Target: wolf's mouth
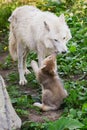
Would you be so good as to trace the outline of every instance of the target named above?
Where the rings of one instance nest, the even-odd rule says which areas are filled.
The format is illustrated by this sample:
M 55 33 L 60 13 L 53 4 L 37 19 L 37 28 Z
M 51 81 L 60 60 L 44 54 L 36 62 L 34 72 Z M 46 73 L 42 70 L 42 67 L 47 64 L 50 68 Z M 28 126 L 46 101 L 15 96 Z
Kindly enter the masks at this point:
M 54 52 L 56 55 L 62 53 L 63 54 L 67 53 L 67 51 L 63 51 L 61 52 L 57 50 Z

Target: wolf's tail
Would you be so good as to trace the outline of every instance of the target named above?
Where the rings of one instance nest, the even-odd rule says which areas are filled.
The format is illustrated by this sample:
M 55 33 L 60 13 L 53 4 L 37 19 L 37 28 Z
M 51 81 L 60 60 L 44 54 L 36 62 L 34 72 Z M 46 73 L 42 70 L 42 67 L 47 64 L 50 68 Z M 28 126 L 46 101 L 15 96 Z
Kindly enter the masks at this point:
M 17 45 L 15 36 L 11 26 L 10 24 L 10 28 L 9 41 L 9 51 L 11 56 L 14 61 L 18 60 L 17 59 Z

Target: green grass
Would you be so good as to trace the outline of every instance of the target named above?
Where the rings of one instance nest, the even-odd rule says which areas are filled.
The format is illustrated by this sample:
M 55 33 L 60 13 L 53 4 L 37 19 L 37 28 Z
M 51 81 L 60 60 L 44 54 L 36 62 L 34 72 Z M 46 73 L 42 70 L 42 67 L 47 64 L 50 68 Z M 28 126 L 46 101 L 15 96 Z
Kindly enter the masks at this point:
M 31 69 L 29 64 L 30 64 L 31 59 L 33 59 L 37 60 L 37 55 L 31 52 L 28 57 L 27 60 L 28 68 L 30 69 L 31 73 L 30 75 L 26 76 L 28 83 L 27 85 L 23 87 L 18 85 L 19 78 L 17 70 L 17 63 L 14 63 L 9 54 L 5 60 L 5 64 L 2 64 L 1 60 L 0 62 L 0 69 L 3 70 L 13 70 L 13 71 L 9 74 L 5 76 L 5 79 L 8 85 L 7 89 L 11 98 L 11 100 L 15 109 L 20 117 L 21 117 L 23 121 L 22 130 L 69 130 L 87 130 L 87 4 L 86 4 L 79 0 L 75 2 L 70 4 L 68 2 L 58 5 L 57 3 L 53 2 L 47 2 L 47 1 L 35 4 L 41 9 L 44 10 L 48 10 L 55 13 L 57 15 L 61 15 L 59 14 L 64 13 L 67 22 L 71 30 L 72 36 L 72 38 L 67 45 L 69 49 L 67 54 L 62 55 L 62 54 L 57 55 L 58 72 L 64 83 L 64 86 L 67 90 L 69 95 L 64 101 L 64 112 L 60 120 L 54 121 L 56 122 L 46 121 L 44 124 L 40 123 L 32 122 L 28 120 L 29 113 L 29 109 L 34 109 L 39 113 L 41 114 L 40 110 L 32 106 L 33 102 L 37 101 L 41 99 L 41 90 L 40 86 L 36 80 L 35 76 Z M 1 38 L 0 45 L 0 54 L 2 54 L 8 52 L 8 40 L 9 24 L 7 20 L 11 13 L 13 9 L 14 9 L 18 6 L 22 4 L 18 2 L 17 2 L 7 5 L 1 6 L 0 13 L 0 40 Z M 38 96 L 36 97 L 32 96 L 31 94 L 27 92 L 28 90 L 32 89 L 32 88 L 38 92 Z M 16 72 L 13 69 L 15 68 Z M 70 122 L 70 124 L 67 123 Z M 4 14 L 3 12 L 4 9 Z

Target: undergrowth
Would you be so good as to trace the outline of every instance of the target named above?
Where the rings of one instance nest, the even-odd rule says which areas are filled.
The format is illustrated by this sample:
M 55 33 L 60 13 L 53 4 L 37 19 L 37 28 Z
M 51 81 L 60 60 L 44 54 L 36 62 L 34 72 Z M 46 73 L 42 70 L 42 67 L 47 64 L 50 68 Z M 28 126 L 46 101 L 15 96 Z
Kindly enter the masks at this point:
M 31 71 L 31 74 L 27 76 L 28 84 L 24 88 L 18 85 L 18 71 L 13 72 L 4 77 L 8 85 L 7 89 L 11 98 L 11 100 L 16 111 L 23 121 L 22 130 L 87 130 L 87 4 L 83 1 L 79 0 L 75 1 L 73 0 L 70 4 L 69 0 L 64 3 L 59 4 L 55 2 L 45 0 L 42 2 L 34 2 L 38 8 L 39 8 L 44 11 L 48 10 L 49 11 L 53 12 L 57 15 L 59 16 L 60 14 L 64 13 L 67 22 L 70 28 L 72 34 L 72 38 L 67 45 L 68 47 L 68 53 L 63 55 L 61 54 L 57 55 L 58 72 L 64 83 L 64 87 L 67 89 L 69 96 L 64 100 L 65 106 L 64 111 L 60 119 L 53 122 L 47 120 L 44 124 L 40 123 L 32 122 L 28 120 L 29 112 L 29 107 L 32 109 L 36 109 L 37 113 L 41 111 L 37 109 L 32 106 L 33 102 L 37 101 L 41 99 L 40 95 L 41 91 L 40 86 L 37 81 L 36 82 L 35 76 L 29 64 L 30 64 L 31 59 L 33 59 L 37 60 L 37 55 L 31 52 L 28 56 L 27 61 L 28 67 Z M 18 1 L 14 1 L 14 2 L 8 4 L 4 3 L 0 5 L 0 54 L 2 54 L 8 52 L 8 42 L 9 24 L 8 19 L 14 9 L 19 6 L 26 4 L 22 2 Z M 4 64 L 0 60 L 0 70 L 10 70 L 16 67 L 16 71 L 17 69 L 17 63 L 14 63 L 11 58 L 9 54 L 8 55 Z M 32 95 L 26 91 L 30 88 L 29 87 L 33 88 L 32 87 L 38 91 L 38 96 L 36 97 L 30 96 Z M 27 0 L 27 5 L 29 3 Z

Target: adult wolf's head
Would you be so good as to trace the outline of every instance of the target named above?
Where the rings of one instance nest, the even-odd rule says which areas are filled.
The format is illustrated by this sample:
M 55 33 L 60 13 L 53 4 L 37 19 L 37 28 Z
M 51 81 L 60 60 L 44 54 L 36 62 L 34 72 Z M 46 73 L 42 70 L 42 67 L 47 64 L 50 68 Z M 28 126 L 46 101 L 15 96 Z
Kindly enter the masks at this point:
M 52 22 L 47 23 L 46 20 L 44 23 L 45 27 L 48 32 L 48 34 L 46 36 L 45 44 L 46 48 L 54 48 L 55 51 L 59 53 L 63 53 L 67 52 L 67 46 L 66 45 L 68 41 L 72 38 L 70 30 L 65 21 L 64 15 L 62 15 L 64 14 L 60 15 L 54 23 L 50 24 Z

